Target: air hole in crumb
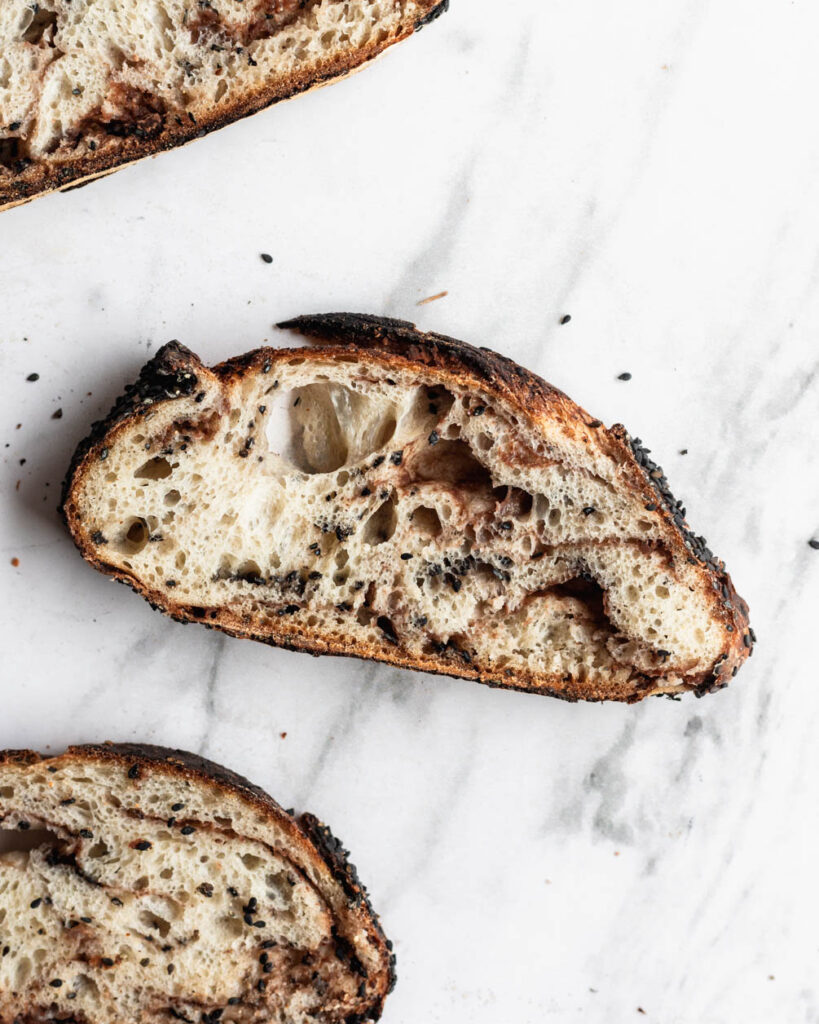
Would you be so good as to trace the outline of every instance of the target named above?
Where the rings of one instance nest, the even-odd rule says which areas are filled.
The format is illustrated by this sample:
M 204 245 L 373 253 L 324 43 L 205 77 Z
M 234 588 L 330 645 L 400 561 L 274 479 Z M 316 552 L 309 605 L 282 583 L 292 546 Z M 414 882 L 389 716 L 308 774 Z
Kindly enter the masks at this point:
M 395 503 L 395 499 L 392 495 L 388 500 L 383 503 L 372 515 L 365 524 L 363 532 L 364 543 L 373 546 L 386 542 L 392 537 L 395 531 L 397 519 Z
M 410 516 L 413 529 L 426 538 L 437 538 L 442 533 L 442 526 L 440 518 L 436 510 L 425 506 L 418 506 Z
M 181 495 L 179 491 L 175 489 L 173 489 L 165 493 L 164 500 L 165 506 L 175 506 L 181 500 Z
M 147 461 L 134 472 L 134 477 L 138 479 L 156 480 L 168 478 L 173 472 L 171 464 L 166 458 L 156 457 Z
M 123 554 L 130 555 L 136 554 L 142 551 L 148 542 L 149 538 L 149 528 L 146 519 L 134 517 L 127 521 L 127 525 L 123 536 L 118 545 L 119 549 Z

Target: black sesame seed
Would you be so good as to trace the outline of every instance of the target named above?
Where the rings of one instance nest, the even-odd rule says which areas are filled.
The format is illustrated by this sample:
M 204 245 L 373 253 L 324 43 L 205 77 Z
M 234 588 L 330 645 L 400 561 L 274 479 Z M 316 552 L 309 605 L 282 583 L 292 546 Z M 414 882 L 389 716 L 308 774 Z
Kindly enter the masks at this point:
M 185 836 L 193 834 L 196 831 L 194 827 L 189 825 L 186 825 L 180 830 L 182 835 L 186 835 Z
M 79 834 L 81 838 L 88 839 L 93 838 L 93 833 L 90 829 L 84 828 L 79 830 Z
M 42 898 L 35 898 L 30 904 L 31 909 L 35 909 L 39 908 L 42 903 Z
M 233 898 L 238 897 L 238 891 L 233 887 L 229 887 L 228 886 L 227 891 Z
M 54 420 L 60 420 L 63 416 L 63 412 L 62 408 L 57 408 L 52 414 L 51 418 Z
M 269 962 L 264 964 L 262 969 L 264 973 L 268 974 L 272 972 L 274 968 L 274 964 Z
M 135 779 L 139 777 L 140 772 L 140 768 L 138 764 L 133 764 L 129 769 L 127 774 L 129 779 Z
M 265 964 L 269 962 L 269 958 L 268 953 L 264 952 L 259 956 L 259 961 L 261 964 Z
M 239 1004 L 241 998 L 237 997 L 229 997 L 227 1001 L 228 1005 L 232 1005 L 231 1006 Z
M 249 926 L 253 926 L 253 916 L 249 913 L 245 913 L 243 919 L 245 923 Z
M 650 503 L 645 505 L 645 509 L 650 512 L 653 512 L 657 510 L 657 505 L 654 503 Z
M 62 987 L 63 983 L 62 979 L 54 979 L 49 982 L 50 986 L 54 988 L 58 988 Z
M 621 381 L 628 381 L 632 379 L 632 374 L 629 372 L 624 372 L 618 375 L 617 379 Z
M 439 442 L 440 438 L 438 433 L 435 429 L 428 435 L 428 441 L 429 445 L 435 445 Z
M 272 264 L 273 260 L 272 254 L 264 253 L 260 254 L 262 260 L 267 264 Z
M 117 897 L 112 897 L 110 901 L 113 904 L 119 907 L 123 907 L 123 903 L 121 899 Z
M 686 455 L 688 454 L 688 450 L 689 449 L 686 448 L 679 450 L 679 454 L 682 455 Z
M 7 945 L 3 947 L 2 951 L 2 955 L 3 957 L 7 956 L 10 951 L 10 947 Z
M 261 945 L 261 949 L 268 949 L 273 948 L 277 944 L 275 940 L 269 939 L 264 941 Z
M 588 506 L 583 508 L 583 515 L 587 517 L 595 513 L 596 510 L 594 506 Z
M 397 451 L 392 453 L 390 457 L 390 461 L 393 465 L 400 466 L 402 462 L 403 456 L 403 451 Z
M 811 538 L 808 542 L 809 547 L 814 550 L 819 550 L 819 539 Z
M 135 844 L 134 848 L 139 851 L 143 852 L 151 848 L 152 844 L 146 840 L 141 840 Z
M 102 957 L 101 960 L 102 965 L 106 967 L 112 967 L 114 964 L 114 959 L 107 957 Z
M 253 927 L 261 929 L 267 927 L 266 922 L 262 920 L 258 920 L 253 923 Z
M 30 829 L 30 823 L 27 821 L 20 821 L 18 824 L 18 829 L 22 831 L 26 831 Z
M 561 317 L 559 323 L 562 325 L 568 324 L 572 318 L 570 314 L 566 314 Z
M 35 382 L 40 379 L 40 375 L 37 373 L 31 373 L 25 378 L 29 382 Z
M 413 557 L 412 553 L 405 552 L 400 555 L 401 560 L 405 560 L 406 561 L 412 559 Z
M 175 812 L 182 810 L 185 806 L 183 802 L 179 802 L 172 805 L 171 810 Z
M 86 924 L 91 924 L 93 920 L 89 917 L 82 917 L 81 916 L 80 921 Z
M 259 992 L 264 992 L 266 988 L 266 980 L 261 978 L 258 982 L 256 987 Z
M 175 969 L 175 965 L 171 963 L 167 967 L 167 974 L 169 975 L 173 974 Z

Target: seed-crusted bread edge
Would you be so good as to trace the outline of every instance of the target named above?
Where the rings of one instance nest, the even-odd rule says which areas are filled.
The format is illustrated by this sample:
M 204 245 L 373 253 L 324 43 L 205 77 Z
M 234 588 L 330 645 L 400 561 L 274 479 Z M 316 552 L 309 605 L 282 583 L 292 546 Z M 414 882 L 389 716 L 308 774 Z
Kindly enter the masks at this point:
M 83 529 L 76 496 L 90 460 L 105 459 L 119 432 L 153 405 L 195 392 L 201 375 L 215 376 L 226 388 L 235 378 L 261 371 L 272 359 L 292 354 L 295 350 L 260 348 L 209 369 L 189 350 L 175 341 L 164 346 L 143 368 L 137 381 L 129 386 L 106 418 L 94 424 L 88 437 L 78 445 L 64 482 L 61 510 L 73 539 L 85 559 L 97 569 L 132 588 L 153 606 L 180 622 L 197 622 L 235 636 L 307 653 L 362 657 L 406 668 L 480 682 L 488 686 L 553 696 L 568 700 L 616 700 L 633 703 L 647 696 L 691 692 L 701 696 L 724 688 L 752 652 L 756 637 L 748 622 L 748 606 L 737 593 L 723 563 L 712 555 L 704 540 L 691 532 L 661 470 L 649 459 L 638 439 L 632 439 L 622 424 L 608 429 L 546 381 L 502 355 L 440 334 L 420 332 L 409 322 L 362 314 L 334 313 L 296 317 L 276 325 L 295 331 L 322 345 L 320 356 L 326 360 L 368 350 L 386 365 L 443 369 L 455 386 L 493 392 L 535 423 L 548 418 L 561 420 L 571 431 L 616 460 L 627 476 L 627 484 L 645 505 L 656 505 L 650 515 L 663 517 L 674 556 L 688 561 L 702 576 L 716 617 L 726 625 L 727 641 L 710 671 L 688 679 L 684 685 L 658 685 L 656 680 L 646 679 L 644 687 L 620 688 L 551 676 L 526 681 L 505 674 L 501 679 L 451 652 L 411 655 L 396 647 L 327 640 L 286 621 L 257 633 L 229 608 L 202 610 L 180 604 L 121 569 L 103 562 Z
M 326 825 L 310 813 L 296 814 L 291 810 L 285 810 L 265 791 L 230 769 L 190 752 L 149 744 L 107 742 L 102 744 L 71 745 L 62 755 L 116 763 L 133 772 L 135 766 L 146 766 L 175 778 L 214 785 L 222 791 L 233 792 L 276 821 L 305 852 L 314 851 L 316 864 L 322 872 L 326 870 L 343 891 L 348 903 L 348 910 L 365 928 L 369 942 L 380 952 L 385 965 L 384 983 L 375 1003 L 362 1014 L 356 1013 L 347 1019 L 346 1024 L 362 1024 L 379 1021 L 386 997 L 394 990 L 397 981 L 396 960 L 392 942 L 385 936 L 380 920 L 371 903 L 368 891 L 359 878 L 356 866 L 349 861 L 349 853 Z M 0 764 L 12 763 L 30 765 L 51 760 L 58 755 L 44 755 L 28 749 L 14 750 L 0 750 Z
M 0 187 L 0 212 L 56 191 L 67 191 L 80 187 L 137 162 L 192 142 L 230 124 L 257 113 L 277 103 L 342 79 L 360 70 L 392 46 L 408 38 L 438 18 L 449 9 L 450 0 L 441 0 L 419 19 L 388 40 L 370 44 L 354 53 L 339 53 L 316 66 L 309 72 L 293 74 L 265 88 L 252 92 L 228 108 L 199 117 L 194 123 L 183 121 L 182 125 L 168 124 L 160 136 L 152 139 L 141 139 L 135 136 L 119 139 L 118 146 L 99 149 L 90 154 L 65 161 L 52 168 L 44 164 L 39 165 L 39 176 L 32 171 L 29 176 L 9 182 L 7 188 Z

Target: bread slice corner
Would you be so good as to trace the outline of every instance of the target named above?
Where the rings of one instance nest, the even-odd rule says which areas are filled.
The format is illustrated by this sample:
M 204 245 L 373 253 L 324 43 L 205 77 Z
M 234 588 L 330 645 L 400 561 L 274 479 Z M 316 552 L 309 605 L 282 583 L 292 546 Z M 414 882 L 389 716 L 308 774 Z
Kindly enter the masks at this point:
M 145 744 L 73 746 L 60 756 L 43 757 L 29 750 L 0 753 L 0 1021 L 82 1020 L 85 1024 L 168 1024 L 179 1020 L 202 1024 L 307 1024 L 316 1020 L 346 1024 L 378 1020 L 395 980 L 394 955 L 346 852 L 326 827 L 311 815 L 294 816 L 242 777 L 195 755 Z
M 106 0 L 90 3 L 50 0 L 30 4 L 9 0 L 0 6 L 0 211 L 46 193 L 86 184 L 130 163 L 181 145 L 282 100 L 351 73 L 444 13 L 449 0 L 220 0 L 151 0 L 123 5 Z

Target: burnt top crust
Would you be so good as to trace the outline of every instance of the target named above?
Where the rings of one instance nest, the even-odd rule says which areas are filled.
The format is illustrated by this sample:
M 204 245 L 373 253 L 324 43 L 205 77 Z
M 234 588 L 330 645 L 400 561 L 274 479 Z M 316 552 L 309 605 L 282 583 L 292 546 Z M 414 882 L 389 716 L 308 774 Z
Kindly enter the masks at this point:
M 645 695 L 691 691 L 700 695 L 724 687 L 752 651 L 755 638 L 748 624 L 747 606 L 737 594 L 723 564 L 689 528 L 681 502 L 673 496 L 663 472 L 620 424 L 608 430 L 553 386 L 503 356 L 439 334 L 419 332 L 411 323 L 372 316 L 341 313 L 298 317 L 278 326 L 297 331 L 319 344 L 317 349 L 256 350 L 207 370 L 193 353 L 174 341 L 159 351 L 106 417 L 77 449 L 66 479 L 62 504 L 67 523 L 83 555 L 96 567 L 125 583 L 180 621 L 199 621 L 232 634 L 307 652 L 364 656 L 408 667 L 473 679 L 488 684 L 575 699 L 641 700 Z M 610 620 L 609 594 L 597 592 L 596 558 L 615 537 L 602 538 L 590 563 L 572 553 L 573 571 L 549 584 L 548 594 L 536 586 L 516 607 L 524 618 L 546 595 L 558 613 L 597 632 L 618 664 L 622 651 L 635 665 L 632 676 L 591 683 L 572 674 L 511 667 L 499 672 L 475 652 L 474 637 L 455 631 L 441 637 L 423 615 L 406 622 L 425 643 L 424 651 L 408 649 L 407 630 L 395 624 L 410 612 L 380 606 L 362 582 L 351 608 L 347 598 L 339 599 L 335 609 L 371 625 L 368 642 L 342 632 L 330 638 L 301 622 L 322 572 L 282 570 L 278 575 L 255 565 L 219 568 L 211 578 L 246 590 L 250 601 L 272 601 L 269 587 L 281 594 L 281 606 L 262 624 L 255 612 L 241 614 L 233 606 L 185 598 L 173 578 L 159 588 L 117 563 L 104 529 L 94 528 L 82 495 L 85 481 L 138 422 L 147 422 L 172 406 L 187 410 L 175 419 L 176 442 L 166 432 L 145 446 L 158 454 L 157 444 L 178 455 L 205 435 L 197 407 L 218 423 L 240 385 L 277 388 L 279 376 L 304 363 L 309 352 L 307 372 L 326 380 L 345 373 L 342 367 L 356 363 L 361 387 L 390 387 L 400 380 L 424 380 L 429 391 L 438 380 L 446 391 L 463 396 L 466 420 L 476 424 L 488 403 L 518 424 L 505 451 L 516 467 L 539 472 L 555 464 L 558 443 L 579 454 L 579 465 L 602 465 L 625 497 L 650 532 L 627 541 L 655 564 L 683 568 L 722 640 L 708 668 L 686 667 L 659 643 L 641 654 Z M 492 529 L 501 535 L 533 499 L 516 486 L 497 494 L 499 483 L 467 456 L 465 444 L 440 435 L 431 425 L 406 451 L 395 450 L 353 466 L 344 475 L 348 491 L 357 478 L 354 503 L 380 487 L 385 502 L 395 486 L 415 494 L 413 481 L 428 482 L 424 449 L 434 454 L 439 471 L 465 488 L 472 502 L 496 503 Z M 489 559 L 476 548 L 472 553 L 448 554 L 437 567 L 417 558 L 406 565 L 438 578 L 455 593 L 475 574 L 501 592 L 510 578 L 512 560 L 500 555 Z M 248 434 L 235 454 L 253 464 L 264 460 L 264 450 L 253 446 L 265 406 L 261 401 L 258 416 L 249 408 Z M 358 528 L 359 519 L 315 521 L 316 540 L 333 533 L 342 545 Z M 303 543 L 318 556 L 321 543 Z M 438 404 L 429 400 L 430 413 L 439 414 Z M 582 516 L 597 515 L 591 503 Z
M 78 186 L 142 158 L 169 150 L 282 100 L 349 74 L 440 16 L 449 6 L 432 0 L 396 0 L 385 5 L 366 0 L 341 5 L 338 0 L 249 0 L 240 6 L 207 1 L 187 0 L 181 14 L 172 11 L 163 27 L 149 19 L 140 28 L 141 8 L 133 9 L 133 34 L 109 39 L 110 61 L 105 48 L 90 47 L 82 32 L 105 36 L 109 22 L 97 19 L 98 4 L 79 13 L 69 0 L 42 0 L 38 7 L 20 5 L 19 26 L 13 17 L 0 37 L 0 50 L 32 87 L 13 93 L 0 87 L 0 210 L 49 192 Z M 55 68 L 58 62 L 70 95 L 62 95 L 52 122 L 50 105 L 41 106 L 39 96 L 56 94 Z M 102 66 L 104 88 L 80 69 L 89 56 Z M 163 63 L 169 42 L 172 48 L 170 63 Z

